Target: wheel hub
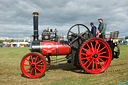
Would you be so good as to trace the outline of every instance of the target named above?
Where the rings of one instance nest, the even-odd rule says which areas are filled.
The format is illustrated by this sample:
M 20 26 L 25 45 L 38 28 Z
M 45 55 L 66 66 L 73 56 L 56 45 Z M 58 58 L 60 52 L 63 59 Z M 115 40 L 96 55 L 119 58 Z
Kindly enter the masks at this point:
M 97 58 L 98 56 L 99 55 L 95 54 L 91 57 Z
M 30 65 L 32 66 L 33 69 L 35 66 L 35 64 Z
M 81 38 L 83 36 L 80 34 L 78 34 L 78 37 Z

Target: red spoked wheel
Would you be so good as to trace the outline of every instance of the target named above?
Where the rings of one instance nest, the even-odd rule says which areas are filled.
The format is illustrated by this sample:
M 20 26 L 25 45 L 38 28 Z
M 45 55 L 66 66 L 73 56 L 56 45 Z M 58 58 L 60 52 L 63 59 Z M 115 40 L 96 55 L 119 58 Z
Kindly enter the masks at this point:
M 29 77 L 30 78 L 37 78 L 42 76 L 43 74 L 44 76 L 45 71 L 47 66 L 45 58 L 40 54 L 36 53 L 30 53 L 26 55 L 25 55 L 22 60 L 21 63 L 21 70 L 25 76 Z
M 79 54 L 79 61 L 81 65 L 82 68 L 89 73 L 100 73 L 105 71 L 108 67 L 110 65 L 112 56 L 111 49 L 107 43 L 103 40 L 98 38 L 93 38 L 87 41 L 81 46 Z

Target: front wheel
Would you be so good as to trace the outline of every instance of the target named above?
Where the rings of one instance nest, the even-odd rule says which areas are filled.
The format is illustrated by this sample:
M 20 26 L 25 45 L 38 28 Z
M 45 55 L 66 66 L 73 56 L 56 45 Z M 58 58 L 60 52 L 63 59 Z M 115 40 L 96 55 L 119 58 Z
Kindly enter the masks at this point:
M 21 63 L 21 70 L 26 77 L 33 78 L 37 78 L 42 76 L 42 74 L 43 76 L 45 72 L 47 67 L 47 64 L 45 59 L 41 54 L 37 53 L 30 53 L 26 55 L 25 55 L 22 60 Z
M 82 68 L 89 73 L 100 73 L 105 71 L 108 67 L 110 65 L 112 56 L 111 49 L 107 43 L 102 39 L 97 38 L 93 38 L 91 39 L 90 39 L 83 44 L 80 49 L 79 54 L 79 61 Z

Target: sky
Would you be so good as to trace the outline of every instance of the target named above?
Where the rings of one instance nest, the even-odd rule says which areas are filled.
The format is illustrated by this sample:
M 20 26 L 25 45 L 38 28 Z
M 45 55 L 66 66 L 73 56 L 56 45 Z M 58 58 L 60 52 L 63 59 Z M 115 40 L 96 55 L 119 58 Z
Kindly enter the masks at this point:
M 41 36 L 41 32 L 48 27 L 52 29 L 58 29 L 59 36 L 60 35 L 66 35 L 69 28 L 75 24 L 82 24 L 86 25 L 89 29 L 91 29 L 90 24 L 90 22 L 94 22 L 94 23 L 97 28 L 99 24 L 98 19 L 101 18 L 102 18 L 107 25 L 107 33 L 114 31 L 118 31 L 120 32 L 119 37 L 123 37 L 128 36 L 128 25 L 127 27 L 128 21 L 128 0 L 82 0 L 0 0 L 0 37 L 18 38 L 22 38 L 29 37 L 32 35 L 33 35 L 33 18 L 32 14 L 33 12 L 37 12 L 40 14 L 39 17 L 39 33 Z

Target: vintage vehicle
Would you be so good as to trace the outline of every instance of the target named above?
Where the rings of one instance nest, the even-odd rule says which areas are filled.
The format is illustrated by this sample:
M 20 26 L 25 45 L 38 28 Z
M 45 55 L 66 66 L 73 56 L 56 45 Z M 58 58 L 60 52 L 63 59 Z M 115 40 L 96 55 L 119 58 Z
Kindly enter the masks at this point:
M 58 39 L 57 31 L 55 28 L 54 32 L 52 29 L 47 29 L 42 32 L 42 40 L 39 40 L 38 29 L 38 17 L 39 13 L 37 12 L 33 12 L 33 16 L 34 32 L 32 44 L 31 49 L 31 53 L 26 54 L 21 61 L 21 70 L 23 74 L 27 77 L 31 78 L 35 78 L 42 77 L 45 73 L 45 72 L 49 67 L 51 63 L 50 56 L 66 55 L 67 62 L 72 64 L 79 68 L 81 68 L 87 72 L 90 73 L 95 73 L 93 74 L 104 72 L 108 67 L 113 59 L 119 57 L 120 51 L 117 43 L 114 43 L 112 39 L 111 38 L 103 39 L 97 38 L 93 38 L 93 37 L 88 27 L 82 24 L 77 24 L 71 27 L 68 32 L 67 35 L 67 41 Z M 118 48 L 115 50 L 113 49 Z M 85 30 L 80 30 L 83 29 Z M 74 31 L 75 29 L 75 33 Z

